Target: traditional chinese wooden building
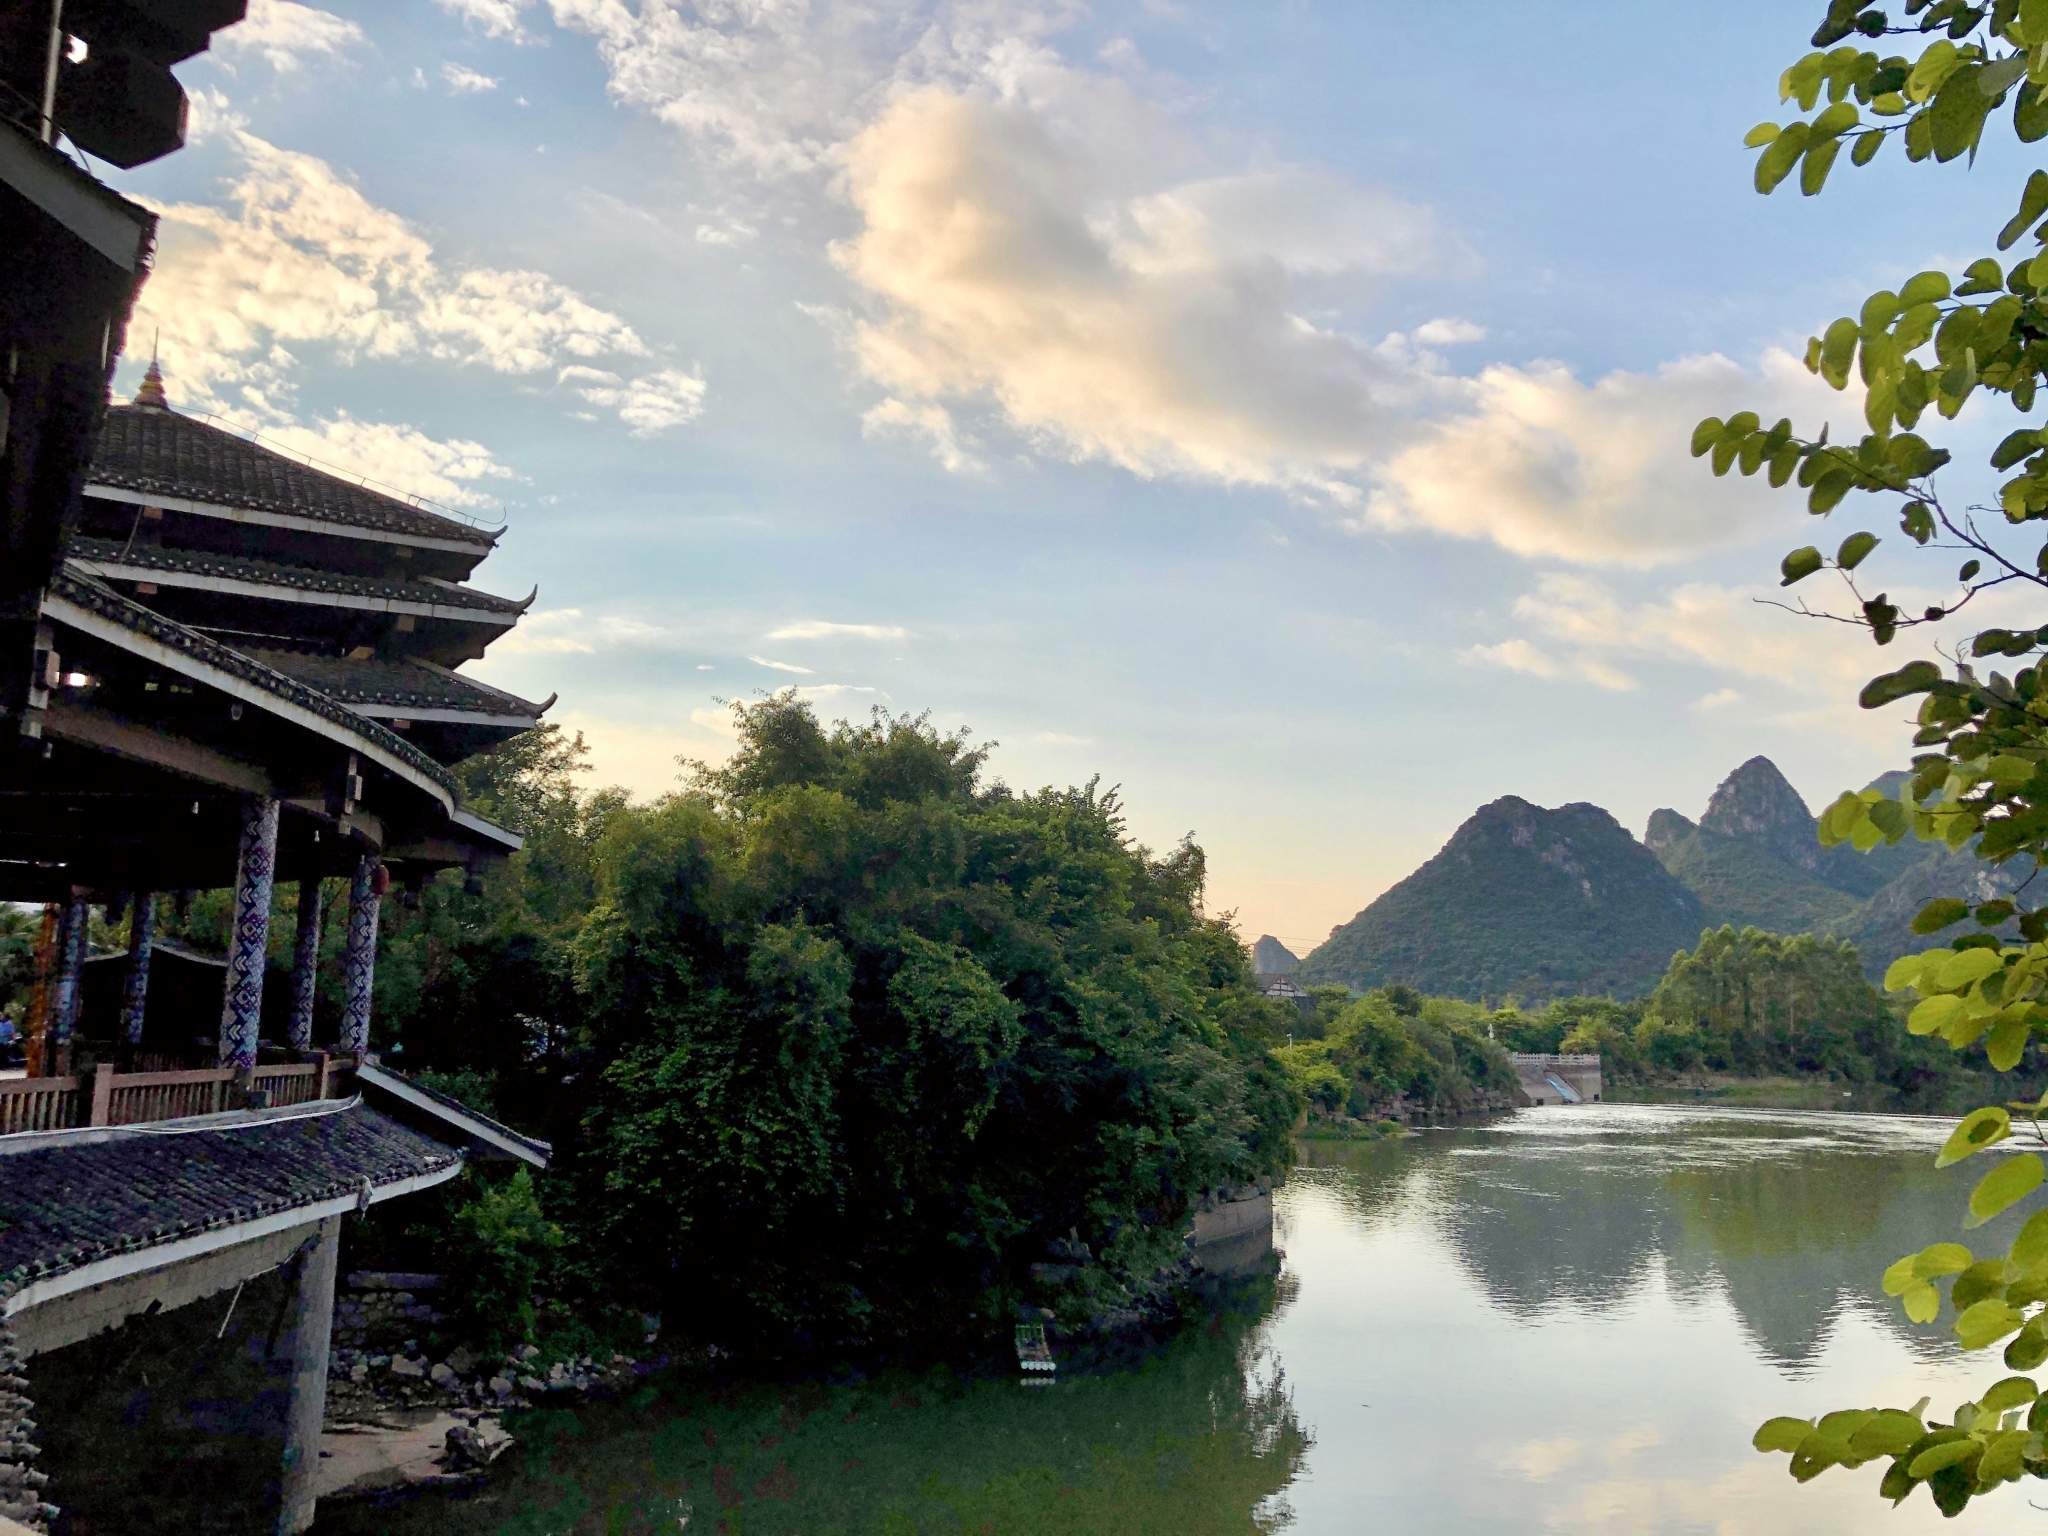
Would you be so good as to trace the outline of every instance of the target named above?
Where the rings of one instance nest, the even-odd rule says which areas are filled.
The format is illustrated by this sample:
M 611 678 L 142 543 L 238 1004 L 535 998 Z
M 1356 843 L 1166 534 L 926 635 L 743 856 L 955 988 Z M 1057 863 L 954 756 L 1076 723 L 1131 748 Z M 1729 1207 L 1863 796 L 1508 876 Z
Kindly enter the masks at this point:
M 549 1149 L 381 1068 L 368 1050 L 379 907 L 386 889 L 506 856 L 519 839 L 466 810 L 449 765 L 533 726 L 545 709 L 460 674 L 526 607 L 467 585 L 496 536 L 455 517 L 171 410 L 155 368 L 134 403 L 109 408 L 107 388 L 152 251 L 154 216 L 99 183 L 64 143 L 130 167 L 179 147 L 186 99 L 168 67 L 206 48 L 210 32 L 241 19 L 242 0 L 0 0 L 0 900 L 46 905 L 46 939 L 31 1076 L 0 1082 L 0 1520 L 47 1523 L 23 1361 L 149 1311 L 176 1307 L 282 1269 L 294 1304 L 270 1337 L 291 1375 L 273 1528 L 294 1533 L 310 1525 L 339 1226 L 345 1214 L 452 1177 L 472 1155 L 546 1163 Z M 234 920 L 220 971 L 181 955 L 182 989 L 216 988 L 164 1061 L 145 1054 L 157 893 L 232 889 Z M 132 917 L 108 1039 L 78 1035 L 92 908 Z M 347 883 L 344 1006 L 329 1039 L 314 1038 L 323 880 Z M 299 884 L 287 1024 L 266 1042 L 261 1008 L 277 880 Z

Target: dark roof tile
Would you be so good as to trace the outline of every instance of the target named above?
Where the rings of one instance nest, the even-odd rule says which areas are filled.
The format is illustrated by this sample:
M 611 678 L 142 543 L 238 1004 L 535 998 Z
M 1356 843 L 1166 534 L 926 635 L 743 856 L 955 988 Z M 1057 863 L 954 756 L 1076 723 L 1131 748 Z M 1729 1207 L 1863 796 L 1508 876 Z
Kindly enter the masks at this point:
M 525 604 L 466 587 L 423 581 L 380 580 L 267 561 L 198 551 L 126 546 L 116 540 L 74 536 L 67 549 L 73 558 L 165 573 L 218 577 L 305 591 L 517 615 Z
M 348 706 L 367 705 L 451 709 L 536 718 L 547 708 L 450 671 L 412 661 L 377 658 L 357 659 L 283 651 L 251 650 L 249 654 L 267 667 L 303 683 Z
M 133 1251 L 357 1193 L 366 1177 L 377 1186 L 446 1169 L 462 1159 L 456 1150 L 359 1105 L 333 1112 L 256 1120 L 221 1129 L 115 1132 L 107 1139 L 22 1150 L 0 1158 L 0 1272 L 37 1278 Z
M 252 511 L 265 511 L 386 532 L 457 541 L 488 551 L 494 535 L 300 462 L 203 421 L 171 411 L 119 405 L 109 407 L 87 483 Z

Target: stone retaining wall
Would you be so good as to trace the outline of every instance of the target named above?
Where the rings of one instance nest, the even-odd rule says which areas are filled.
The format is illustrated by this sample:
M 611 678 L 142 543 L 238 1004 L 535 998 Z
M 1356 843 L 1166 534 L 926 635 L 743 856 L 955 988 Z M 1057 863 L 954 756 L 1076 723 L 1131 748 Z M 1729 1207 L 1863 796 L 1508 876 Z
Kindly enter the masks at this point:
M 446 1287 L 442 1275 L 405 1272 L 352 1272 L 337 1289 L 333 1329 L 333 1348 L 356 1350 L 398 1345 L 445 1321 L 445 1316 L 432 1301 Z

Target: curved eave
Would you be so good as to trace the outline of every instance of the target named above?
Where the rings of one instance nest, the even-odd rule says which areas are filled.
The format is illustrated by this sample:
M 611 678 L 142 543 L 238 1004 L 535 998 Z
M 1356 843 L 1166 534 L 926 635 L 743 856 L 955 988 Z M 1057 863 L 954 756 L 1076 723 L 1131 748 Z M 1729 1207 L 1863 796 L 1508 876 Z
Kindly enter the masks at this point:
M 483 558 L 493 550 L 502 531 L 468 540 L 419 531 L 409 531 L 302 514 L 242 507 L 182 497 L 161 489 L 139 489 L 90 480 L 82 493 L 88 497 L 268 527 L 462 554 Z
M 124 650 L 349 748 L 431 797 L 451 818 L 460 815 L 454 782 L 438 764 L 396 734 L 307 687 L 185 627 L 177 625 L 107 589 L 74 576 L 60 575 L 45 595 L 42 615 L 120 650 Z
M 423 617 L 441 621 L 476 624 L 508 630 L 516 624 L 520 610 L 463 605 L 310 589 L 286 583 L 269 583 L 243 577 L 208 575 L 73 554 L 66 562 L 72 569 L 99 579 L 149 583 L 159 588 L 171 588 L 354 611 Z

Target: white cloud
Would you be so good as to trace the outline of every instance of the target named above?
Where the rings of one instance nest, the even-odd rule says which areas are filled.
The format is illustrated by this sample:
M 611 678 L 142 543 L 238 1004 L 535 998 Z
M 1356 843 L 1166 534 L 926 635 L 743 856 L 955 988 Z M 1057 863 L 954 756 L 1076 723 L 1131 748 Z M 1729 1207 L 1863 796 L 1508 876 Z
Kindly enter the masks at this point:
M 1303 319 L 1291 305 L 1291 271 L 1405 270 L 1423 260 L 1435 237 L 1426 212 L 1299 173 L 1202 181 L 1133 199 L 1110 197 L 1102 169 L 1061 146 L 1044 117 L 1023 105 L 931 88 L 902 97 L 848 146 L 847 187 L 864 227 L 834 250 L 842 269 L 875 300 L 875 314 L 856 325 L 852 344 L 861 371 L 903 405 L 887 419 L 908 426 L 912 407 L 954 399 L 989 402 L 1043 449 L 1077 459 L 1102 459 L 1144 476 L 1175 475 L 1356 498 L 1348 477 L 1387 443 L 1419 380 L 1353 340 Z
M 493 654 L 588 654 L 611 647 L 654 644 L 669 638 L 667 629 L 628 616 L 616 615 L 589 616 L 577 607 L 531 611 L 515 629 L 493 644 Z
M 1741 692 L 1731 687 L 1725 687 L 1702 696 L 1694 701 L 1690 707 L 1696 711 L 1707 712 L 1722 709 L 1741 702 L 1743 696 Z
M 366 476 L 385 486 L 455 507 L 483 507 L 496 501 L 481 490 L 479 482 L 514 477 L 483 444 L 464 440 L 436 440 L 410 425 L 361 421 L 343 412 L 309 426 L 296 424 L 268 425 L 261 430 L 265 440 L 347 472 Z
M 813 669 L 794 664 L 772 660 L 749 654 L 747 659 L 757 665 L 767 668 L 789 673 L 803 675 L 813 675 Z
M 1759 478 L 1716 478 L 1688 453 L 1691 429 L 1700 418 L 1748 406 L 1770 420 L 1785 413 L 1810 432 L 1830 415 L 1838 422 L 1860 422 L 1860 397 L 1836 395 L 1787 354 L 1773 350 L 1755 374 L 1720 356 L 1690 357 L 1649 374 L 1614 372 L 1587 387 L 1557 364 L 1490 367 L 1468 384 L 1469 410 L 1429 428 L 1421 440 L 1395 453 L 1378 471 L 1380 484 L 1363 521 L 1380 527 L 1430 530 L 1461 538 L 1489 539 L 1523 555 L 1644 566 L 1738 539 L 1784 514 L 1788 502 Z
M 1416 328 L 1413 334 L 1416 340 L 1426 345 L 1437 346 L 1478 342 L 1485 339 L 1487 334 L 1485 327 L 1460 318 L 1439 318 L 1431 320 Z
M 498 79 L 484 74 L 454 61 L 447 61 L 442 65 L 440 73 L 451 95 L 479 94 L 497 89 L 502 82 Z
M 224 92 L 217 87 L 202 85 L 188 90 L 188 115 L 186 141 L 189 146 L 202 143 L 221 134 L 243 129 L 248 126 L 248 118 L 236 109 Z
M 521 42 L 532 40 L 521 25 L 521 15 L 529 6 L 532 0 L 436 0 L 441 6 L 483 32 L 485 36 Z
M 284 150 L 236 127 L 225 129 L 241 167 L 223 206 L 161 204 L 156 268 L 143 290 L 130 333 L 137 338 L 158 332 L 174 400 L 228 410 L 270 425 L 290 420 L 289 400 L 301 362 L 292 349 L 310 344 L 330 349 L 345 363 L 362 358 L 422 357 L 517 375 L 559 370 L 574 361 L 645 358 L 650 350 L 629 324 L 541 272 L 447 265 L 412 224 L 374 203 L 322 159 Z M 705 381 L 672 368 L 578 392 L 584 400 L 610 408 L 637 434 L 690 421 L 702 409 Z
M 1640 685 L 1634 678 L 1596 659 L 1580 656 L 1561 661 L 1525 639 L 1516 638 L 1491 645 L 1476 645 L 1460 652 L 1460 659 L 1472 664 L 1497 667 L 1549 680 L 1575 677 L 1610 691 L 1632 691 Z
M 853 624 L 822 621 L 802 621 L 783 626 L 769 632 L 766 637 L 772 640 L 793 640 L 839 638 L 854 638 L 876 640 L 899 640 L 908 638 L 908 631 L 903 627 L 866 624 Z
M 215 34 L 212 48 L 231 59 L 245 54 L 259 57 L 280 73 L 297 70 L 305 59 L 317 55 L 336 56 L 367 41 L 358 24 L 326 11 L 287 0 L 249 0 L 244 20 Z
M 707 386 L 703 376 L 670 367 L 626 381 L 599 370 L 573 367 L 563 370 L 562 377 L 580 380 L 576 392 L 587 402 L 614 411 L 636 436 L 645 437 L 695 421 L 702 413 Z
M 1031 741 L 1038 744 L 1071 745 L 1083 745 L 1092 743 L 1092 738 L 1050 731 L 1043 731 L 1032 734 Z
M 987 468 L 963 443 L 951 413 L 944 406 L 929 401 L 914 405 L 891 396 L 862 413 L 862 436 L 884 440 L 899 439 L 918 444 L 951 473 L 975 473 Z

